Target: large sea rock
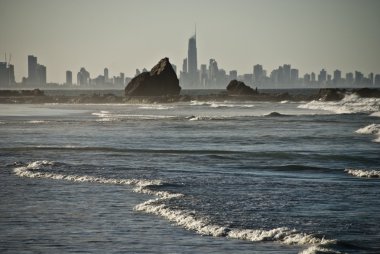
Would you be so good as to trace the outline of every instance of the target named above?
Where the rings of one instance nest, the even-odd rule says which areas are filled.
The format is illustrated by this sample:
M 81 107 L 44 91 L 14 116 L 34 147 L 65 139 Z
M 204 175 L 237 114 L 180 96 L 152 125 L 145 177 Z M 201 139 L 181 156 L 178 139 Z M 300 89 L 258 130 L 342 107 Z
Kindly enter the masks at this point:
M 253 95 L 257 94 L 257 91 L 248 86 L 243 82 L 235 80 L 231 80 L 227 87 L 228 88 L 226 88 L 229 95 L 242 95 L 240 96 L 249 95 Z
M 138 75 L 131 80 L 128 84 L 125 89 L 125 96 L 168 96 L 179 95 L 181 88 L 179 85 L 179 81 L 176 74 L 171 65 L 168 58 L 163 58 L 152 68 L 150 72 L 144 72 Z

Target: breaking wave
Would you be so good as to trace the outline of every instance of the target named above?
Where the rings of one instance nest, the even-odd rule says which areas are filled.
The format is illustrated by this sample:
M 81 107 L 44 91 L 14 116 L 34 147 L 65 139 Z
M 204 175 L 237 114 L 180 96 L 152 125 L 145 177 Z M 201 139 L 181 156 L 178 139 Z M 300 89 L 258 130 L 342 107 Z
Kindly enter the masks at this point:
M 185 228 L 196 232 L 202 235 L 206 235 L 251 241 L 253 242 L 272 241 L 288 245 L 296 245 L 308 247 L 300 253 L 306 254 L 315 253 L 341 253 L 327 247 L 338 244 L 336 240 L 330 240 L 312 234 L 308 234 L 292 229 L 285 227 L 281 227 L 268 230 L 262 229 L 246 229 L 232 228 L 219 225 L 210 222 L 207 218 L 198 216 L 195 211 L 190 211 L 176 207 L 170 207 L 164 203 L 165 200 L 184 197 L 184 194 L 153 190 L 155 187 L 167 184 L 160 180 L 132 179 L 123 179 L 99 177 L 87 175 L 81 175 L 57 173 L 54 172 L 54 167 L 62 164 L 52 161 L 43 160 L 31 162 L 25 165 L 19 165 L 12 170 L 18 176 L 32 178 L 47 178 L 57 180 L 63 180 L 73 182 L 86 182 L 102 184 L 129 185 L 134 186 L 133 191 L 156 196 L 159 198 L 151 199 L 134 207 L 135 210 L 160 216 Z
M 190 102 L 191 107 L 192 106 L 208 106 L 212 108 L 251 108 L 256 106 L 252 104 L 245 104 L 229 102 L 226 101 L 222 103 L 221 102 L 209 101 L 200 101 L 194 100 Z
M 376 142 L 380 142 L 380 124 L 371 124 L 367 126 L 366 126 L 355 131 L 356 133 L 360 134 L 364 134 L 375 135 L 376 138 L 372 141 Z
M 161 110 L 165 110 L 175 108 L 172 106 L 156 105 L 143 105 L 145 106 L 140 106 L 139 109 L 148 109 Z
M 373 113 L 369 115 L 371 116 L 374 117 L 380 117 L 380 111 L 376 112 Z
M 355 94 L 351 94 L 345 96 L 342 100 L 338 101 L 327 101 L 315 100 L 305 104 L 299 105 L 298 108 L 306 109 L 319 110 L 323 110 L 332 112 L 338 114 L 364 113 L 369 113 L 376 112 L 380 111 L 380 98 L 362 98 Z
M 104 122 L 109 121 L 113 121 L 132 120 L 145 120 L 166 119 L 175 119 L 179 118 L 177 116 L 165 115 L 155 115 L 135 114 L 122 114 L 112 113 L 108 111 L 102 111 L 98 112 L 95 112 L 91 114 L 100 118 L 96 120 L 99 121 L 104 121 Z
M 380 170 L 376 170 L 358 169 L 345 169 L 345 173 L 346 172 L 350 175 L 363 178 L 379 178 L 380 176 Z

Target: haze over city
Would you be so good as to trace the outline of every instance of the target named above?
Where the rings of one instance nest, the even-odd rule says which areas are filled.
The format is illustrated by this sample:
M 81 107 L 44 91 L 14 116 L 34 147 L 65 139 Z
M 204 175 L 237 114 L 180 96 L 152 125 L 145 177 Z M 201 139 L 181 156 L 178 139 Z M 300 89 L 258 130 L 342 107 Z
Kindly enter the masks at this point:
M 208 64 L 210 58 L 216 59 L 221 67 L 228 71 L 237 70 L 239 74 L 252 72 L 253 65 L 260 64 L 268 71 L 272 70 L 283 64 L 290 64 L 300 70 L 300 76 L 307 72 L 319 72 L 323 67 L 331 74 L 336 68 L 348 73 L 358 69 L 366 74 L 371 72 L 380 73 L 380 35 L 377 31 L 380 21 L 378 13 L 380 2 L 375 0 L 354 1 L 350 0 L 322 1 L 280 0 L 252 1 L 174 1 L 169 0 L 159 1 L 53 1 L 38 0 L 34 1 L 17 1 L 0 0 L 0 42 L 1 62 L 5 52 L 12 55 L 11 63 L 15 65 L 15 77 L 17 82 L 27 75 L 27 55 L 37 55 L 39 61 L 48 67 L 47 82 L 65 82 L 65 70 L 72 70 L 75 74 L 83 66 L 93 75 L 102 74 L 105 67 L 109 68 L 110 75 L 117 75 L 121 72 L 132 78 L 136 69 L 151 68 L 160 58 L 167 56 L 180 70 L 183 60 L 187 55 L 188 39 L 193 35 L 195 23 L 197 27 L 198 64 Z

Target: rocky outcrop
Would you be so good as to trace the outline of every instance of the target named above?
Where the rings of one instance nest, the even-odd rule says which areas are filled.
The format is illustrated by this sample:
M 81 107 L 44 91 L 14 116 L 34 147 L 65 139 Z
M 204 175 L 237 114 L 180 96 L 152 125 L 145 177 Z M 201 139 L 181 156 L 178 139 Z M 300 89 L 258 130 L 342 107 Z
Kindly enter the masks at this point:
M 125 89 L 125 96 L 168 96 L 179 95 L 181 88 L 179 85 L 179 81 L 176 74 L 171 65 L 168 58 L 164 58 L 159 61 L 159 63 L 152 68 L 150 72 L 144 72 L 138 75 L 131 80 L 128 84 Z
M 229 95 L 253 95 L 257 94 L 257 90 L 255 90 L 248 86 L 243 82 L 235 80 L 231 80 L 227 87 L 228 88 L 226 88 Z
M 351 91 L 361 97 L 368 98 L 380 98 L 380 89 L 372 88 L 362 88 L 358 89 L 354 89 Z
M 319 90 L 319 92 L 317 98 L 324 101 L 338 101 L 342 99 L 343 99 L 346 94 L 346 89 L 330 88 L 323 88 Z

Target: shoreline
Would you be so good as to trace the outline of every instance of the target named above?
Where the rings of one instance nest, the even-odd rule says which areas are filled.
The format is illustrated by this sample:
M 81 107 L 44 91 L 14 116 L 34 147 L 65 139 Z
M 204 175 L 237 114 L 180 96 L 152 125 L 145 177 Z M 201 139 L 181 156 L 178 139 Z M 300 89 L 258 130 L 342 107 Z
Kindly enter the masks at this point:
M 112 93 L 101 94 L 99 93 L 72 95 L 47 95 L 44 90 L 37 89 L 31 90 L 0 90 L 0 104 L 38 104 L 51 103 L 74 104 L 85 104 L 89 103 L 96 104 L 128 104 L 145 103 L 149 104 L 160 103 L 165 103 L 188 102 L 195 100 L 202 101 L 266 101 L 271 102 L 292 101 L 296 102 L 303 101 L 324 100 L 325 101 L 338 101 L 344 98 L 345 95 L 352 94 L 356 94 L 360 97 L 375 98 L 380 98 L 380 89 L 376 88 L 344 89 L 338 88 L 322 88 L 310 94 L 304 94 L 298 93 L 292 94 L 283 91 L 276 93 L 260 92 L 253 95 L 230 95 L 227 91 L 223 90 L 218 93 L 211 91 L 207 94 L 191 94 L 163 96 L 119 96 Z

